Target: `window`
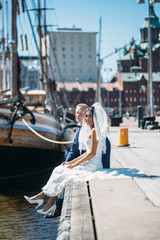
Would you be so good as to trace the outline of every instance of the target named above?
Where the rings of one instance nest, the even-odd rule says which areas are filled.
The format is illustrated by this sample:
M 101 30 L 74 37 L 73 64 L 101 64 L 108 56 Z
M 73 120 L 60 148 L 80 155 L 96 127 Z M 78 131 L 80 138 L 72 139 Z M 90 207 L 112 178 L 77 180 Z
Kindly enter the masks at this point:
M 91 38 L 88 38 L 88 45 L 91 45 L 92 43 L 92 42 Z
M 71 59 L 74 59 L 74 54 L 72 54 L 70 55 Z
M 70 44 L 74 44 L 74 41 L 72 37 L 70 40 Z
M 71 66 L 74 66 L 74 61 L 71 61 Z
M 79 72 L 80 73 L 84 72 L 83 71 L 80 67 Z
M 63 66 L 66 66 L 66 62 L 64 60 L 63 62 Z
M 54 73 L 58 72 L 57 71 L 57 69 L 54 69 Z
M 65 53 L 64 55 L 63 53 L 62 56 L 65 60 L 66 56 Z
M 136 102 L 136 97 L 134 97 L 134 102 Z
M 130 97 L 130 102 L 132 102 L 132 97 Z
M 53 39 L 53 44 L 56 45 L 56 38 Z
M 145 96 L 143 99 L 143 102 L 147 101 L 146 100 Z
M 79 36 L 78 43 L 80 46 L 82 44 L 82 40 Z
M 82 47 L 79 47 L 79 51 L 82 51 Z
M 88 51 L 91 52 L 92 48 L 90 47 L 88 47 Z
M 74 73 L 74 68 L 71 68 L 71 72 Z
M 113 98 L 111 98 L 111 102 L 113 102 Z
M 134 93 L 136 93 L 136 90 L 134 90 Z
M 91 53 L 90 55 L 89 53 L 88 58 L 91 59 L 92 57 Z
M 66 42 L 65 38 L 62 39 L 62 44 L 65 44 Z
M 79 54 L 79 59 L 83 58 L 82 57 L 82 54 Z
M 142 102 L 142 98 L 138 99 L 141 101 L 139 102 Z
M 65 67 L 63 70 L 63 73 L 66 73 L 67 72 Z
M 130 93 L 132 93 L 132 90 L 130 90 Z
M 126 89 L 125 92 L 128 93 L 128 89 Z
M 157 67 L 157 63 L 154 61 L 153 63 L 153 67 Z
M 74 51 L 74 49 L 75 48 L 71 47 L 71 51 Z
M 65 51 L 65 47 L 62 47 L 62 51 Z
M 126 102 L 128 102 L 128 97 L 126 97 Z

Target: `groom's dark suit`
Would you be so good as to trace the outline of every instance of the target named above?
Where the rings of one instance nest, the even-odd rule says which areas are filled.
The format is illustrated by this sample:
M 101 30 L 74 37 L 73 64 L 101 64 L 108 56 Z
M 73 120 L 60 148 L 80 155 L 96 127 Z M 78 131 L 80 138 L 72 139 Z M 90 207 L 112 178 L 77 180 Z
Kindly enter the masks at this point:
M 68 162 L 78 157 L 79 155 L 80 157 L 79 144 L 79 134 L 81 129 L 81 125 L 78 125 L 78 127 L 76 135 L 71 149 L 66 158 L 65 162 Z
M 66 160 L 64 161 L 68 162 L 76 158 L 82 154 L 86 151 L 81 151 L 81 153 L 80 155 L 79 146 L 79 135 L 81 128 L 80 124 L 79 126 L 78 124 L 78 129 L 71 149 L 67 156 Z M 106 153 L 104 154 L 102 154 L 102 162 L 103 168 L 110 168 L 110 158 L 111 146 L 110 142 L 108 138 L 106 138 Z M 56 203 L 57 208 L 61 209 L 62 207 L 63 199 L 61 199 L 57 198 Z

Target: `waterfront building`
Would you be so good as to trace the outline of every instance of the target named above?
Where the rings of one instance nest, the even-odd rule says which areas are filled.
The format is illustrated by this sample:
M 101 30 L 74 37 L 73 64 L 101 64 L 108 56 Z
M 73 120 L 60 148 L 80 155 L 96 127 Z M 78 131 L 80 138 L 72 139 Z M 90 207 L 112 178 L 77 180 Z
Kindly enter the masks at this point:
M 47 54 L 49 57 L 48 59 L 50 66 L 48 70 L 49 78 L 53 78 L 58 82 L 96 82 L 97 73 L 96 66 L 96 32 L 86 32 L 81 30 L 83 29 L 72 27 L 74 28 L 59 28 L 53 32 L 47 32 L 47 36 L 42 42 L 42 51 L 44 55 L 47 48 Z
M 57 83 L 57 90 L 59 98 L 61 102 L 64 107 L 72 107 L 74 108 L 78 103 L 83 102 L 89 105 L 90 107 L 94 102 L 95 104 L 95 97 L 96 93 L 97 85 L 96 83 L 89 82 L 85 82 L 79 83 L 77 82 L 73 84 L 72 82 L 68 82 L 64 83 Z M 120 86 L 118 82 L 114 83 L 101 83 L 102 105 L 106 107 L 116 109 L 114 110 L 118 109 L 119 104 L 118 99 L 119 101 L 119 94 Z M 110 102 L 108 106 L 107 99 L 110 99 Z M 67 99 L 68 101 L 65 100 Z
M 136 109 L 137 105 L 141 105 L 147 108 L 148 102 L 147 103 L 148 91 L 148 78 L 149 80 L 148 71 L 148 15 L 144 20 L 142 27 L 140 30 L 141 34 L 141 42 L 138 44 L 136 44 L 136 41 L 132 38 L 129 49 L 125 48 L 123 56 L 118 62 L 118 72 L 111 81 L 114 82 L 121 82 L 122 88 L 122 109 L 126 109 L 128 108 L 132 109 Z M 150 7 L 150 20 L 151 24 L 150 25 L 151 29 L 152 41 L 152 75 L 153 87 L 154 105 L 160 108 L 160 24 L 159 19 L 156 15 L 152 4 Z

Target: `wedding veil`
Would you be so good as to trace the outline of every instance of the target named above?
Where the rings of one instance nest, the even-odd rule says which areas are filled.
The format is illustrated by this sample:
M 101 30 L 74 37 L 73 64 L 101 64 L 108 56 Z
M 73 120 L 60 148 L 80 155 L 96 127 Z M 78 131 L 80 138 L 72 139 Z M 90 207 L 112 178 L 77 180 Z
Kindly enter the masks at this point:
M 105 153 L 106 151 L 106 142 L 107 132 L 108 126 L 107 115 L 104 109 L 103 108 L 100 103 L 97 102 L 92 105 L 94 108 L 94 112 L 93 119 L 96 132 L 96 135 L 97 141 L 100 141 L 102 145 L 102 152 Z

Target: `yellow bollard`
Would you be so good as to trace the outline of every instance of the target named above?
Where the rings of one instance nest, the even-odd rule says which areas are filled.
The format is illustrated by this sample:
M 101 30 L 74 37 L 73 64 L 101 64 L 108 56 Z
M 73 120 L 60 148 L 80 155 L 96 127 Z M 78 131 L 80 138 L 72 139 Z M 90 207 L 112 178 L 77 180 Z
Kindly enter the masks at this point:
M 128 142 L 128 128 L 120 128 L 118 129 L 119 141 L 118 147 L 119 145 L 119 147 L 124 146 L 129 146 L 130 144 Z

